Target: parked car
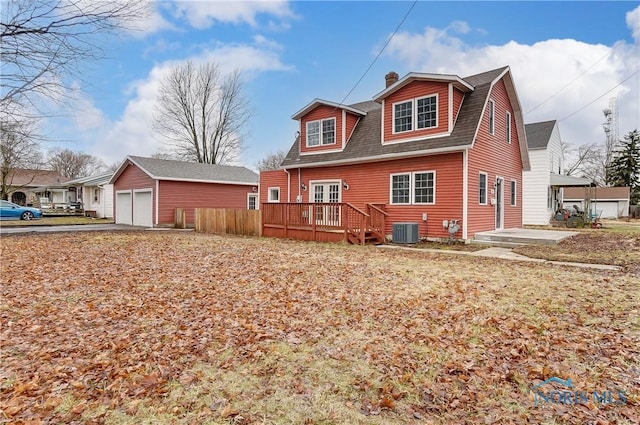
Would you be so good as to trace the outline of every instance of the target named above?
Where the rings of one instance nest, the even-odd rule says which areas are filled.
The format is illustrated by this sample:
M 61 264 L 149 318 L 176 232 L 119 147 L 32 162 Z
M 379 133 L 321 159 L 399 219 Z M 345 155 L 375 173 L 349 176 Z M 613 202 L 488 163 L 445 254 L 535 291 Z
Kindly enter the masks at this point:
M 4 220 L 7 219 L 11 219 L 30 220 L 36 218 L 42 218 L 42 212 L 39 208 L 27 207 L 21 206 L 5 200 L 0 200 L 0 218 Z

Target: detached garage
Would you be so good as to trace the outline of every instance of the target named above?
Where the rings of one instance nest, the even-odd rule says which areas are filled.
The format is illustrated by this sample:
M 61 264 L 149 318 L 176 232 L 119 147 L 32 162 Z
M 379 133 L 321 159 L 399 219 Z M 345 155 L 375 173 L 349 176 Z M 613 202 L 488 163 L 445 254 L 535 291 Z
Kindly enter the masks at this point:
M 572 209 L 574 204 L 583 209 L 587 209 L 587 199 L 589 199 L 591 204 L 591 210 L 596 211 L 602 218 L 615 219 L 629 216 L 630 196 L 630 187 L 590 187 L 588 188 L 565 188 L 563 195 L 563 207 L 567 209 Z
M 186 210 L 186 223 L 194 223 L 194 208 L 239 208 L 244 209 L 255 208 L 259 205 L 257 201 L 259 175 L 245 167 L 204 164 L 171 160 L 165 160 L 133 156 L 127 156 L 114 174 L 110 182 L 114 186 L 115 223 L 148 227 L 166 227 L 173 226 L 175 222 L 175 208 L 182 208 Z

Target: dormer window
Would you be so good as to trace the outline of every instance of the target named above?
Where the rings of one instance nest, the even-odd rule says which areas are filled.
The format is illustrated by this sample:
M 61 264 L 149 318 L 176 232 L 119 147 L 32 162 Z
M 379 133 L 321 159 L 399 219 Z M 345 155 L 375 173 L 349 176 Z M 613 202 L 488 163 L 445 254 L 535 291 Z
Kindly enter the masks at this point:
M 335 133 L 335 118 L 326 119 L 307 122 L 306 127 L 306 143 L 307 147 L 311 147 L 323 145 L 328 145 L 335 144 L 336 140 Z
M 394 120 L 393 133 L 400 133 L 414 130 L 414 121 L 415 123 L 415 129 L 418 130 L 437 127 L 437 95 L 432 95 L 426 97 L 418 98 L 407 101 L 396 103 L 393 106 Z

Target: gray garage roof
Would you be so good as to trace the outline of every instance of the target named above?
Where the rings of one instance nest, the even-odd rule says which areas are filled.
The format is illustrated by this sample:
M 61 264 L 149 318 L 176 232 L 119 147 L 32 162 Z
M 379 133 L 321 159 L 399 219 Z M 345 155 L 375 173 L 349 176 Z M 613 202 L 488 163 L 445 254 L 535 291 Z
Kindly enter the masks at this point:
M 259 178 L 258 174 L 245 167 L 241 166 L 215 165 L 173 160 L 167 160 L 134 156 L 127 156 L 112 178 L 111 183 L 115 182 L 119 176 L 129 163 L 134 164 L 153 179 L 160 180 L 185 181 L 234 184 L 241 184 L 254 185 L 258 184 Z
M 508 67 L 501 68 L 464 78 L 464 81 L 474 87 L 473 91 L 466 94 L 451 135 L 402 143 L 382 145 L 381 140 L 381 104 L 374 101 L 363 102 L 349 105 L 350 108 L 365 111 L 366 115 L 362 116 L 344 150 L 340 152 L 324 153 L 313 155 L 300 155 L 299 145 L 300 141 L 298 137 L 280 166 L 287 168 L 373 161 L 442 152 L 461 150 L 472 146 L 482 113 L 493 82 L 497 78 L 506 71 Z
M 547 147 L 549 141 L 554 128 L 556 124 L 556 120 L 527 124 L 525 126 L 528 146 L 529 150 L 544 149 Z

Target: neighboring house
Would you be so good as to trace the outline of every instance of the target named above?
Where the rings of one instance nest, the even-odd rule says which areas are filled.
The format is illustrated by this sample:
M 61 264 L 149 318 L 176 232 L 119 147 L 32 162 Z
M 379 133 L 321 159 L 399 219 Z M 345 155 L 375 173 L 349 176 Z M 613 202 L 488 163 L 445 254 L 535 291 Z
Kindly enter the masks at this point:
M 316 99 L 292 116 L 300 125 L 299 134 L 279 170 L 262 172 L 260 176 L 263 214 L 263 235 L 321 240 L 339 240 L 341 229 L 343 238 L 355 243 L 364 243 L 363 233 L 370 232 L 392 236 L 396 224 L 408 222 L 417 227 L 420 237 L 449 238 L 449 232 L 443 221 L 459 220 L 460 230 L 454 235 L 458 239 L 471 240 L 477 232 L 522 226 L 522 171 L 530 166 L 521 107 L 509 66 L 498 69 L 463 78 L 456 75 L 410 73 L 400 79 L 394 71 L 386 75 L 386 87 L 370 101 L 347 105 Z M 300 208 L 296 203 L 321 203 L 321 206 Z M 275 203 L 289 203 L 288 213 Z M 303 234 L 311 228 L 315 238 Z M 375 220 L 383 224 L 377 230 Z
M 588 188 L 568 188 L 564 189 L 564 194 L 563 205 L 565 209 L 573 209 L 574 204 L 578 206 L 585 211 L 589 202 L 591 206 L 590 211 L 598 215 L 602 218 L 615 219 L 629 216 L 630 198 L 630 187 L 590 187 Z
M 113 172 L 108 172 L 97 175 L 79 178 L 66 182 L 69 189 L 74 188 L 75 201 L 84 209 L 85 215 L 98 218 L 113 218 L 113 185 L 108 183 L 113 176 Z
M 245 167 L 204 164 L 171 160 L 164 160 L 133 156 L 127 156 L 108 183 L 113 184 L 115 223 L 152 227 L 159 226 L 172 226 L 175 222 L 175 208 L 185 208 L 187 223 L 194 223 L 194 208 L 233 208 L 258 209 L 258 175 Z
M 562 169 L 562 161 L 561 138 L 556 120 L 527 124 L 525 126 L 531 168 L 523 173 L 523 225 L 548 225 L 556 212 L 562 207 L 562 191 L 564 187 L 579 186 L 587 186 L 591 184 L 590 180 L 561 175 Z
M 49 170 L 17 169 L 12 169 L 7 176 L 6 182 L 8 189 L 8 201 L 25 206 L 41 207 L 41 201 L 52 202 L 65 202 L 65 191 L 56 189 L 48 190 L 48 187 L 57 187 L 69 180 L 69 179 L 60 175 L 57 171 Z

